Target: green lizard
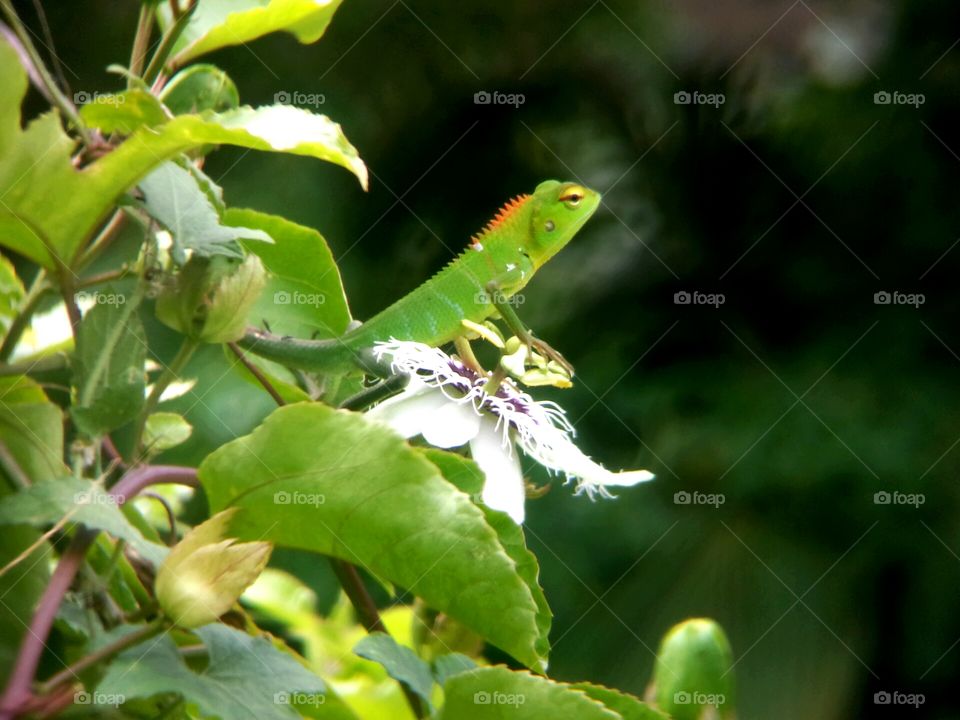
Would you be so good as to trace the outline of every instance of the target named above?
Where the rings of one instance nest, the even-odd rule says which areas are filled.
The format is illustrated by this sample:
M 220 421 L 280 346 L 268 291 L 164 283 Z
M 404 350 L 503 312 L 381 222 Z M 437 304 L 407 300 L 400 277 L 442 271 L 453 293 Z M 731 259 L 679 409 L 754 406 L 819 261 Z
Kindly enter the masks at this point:
M 520 321 L 512 307 L 511 298 L 526 286 L 537 270 L 567 244 L 599 206 L 600 194 L 575 183 L 550 180 L 540 183 L 532 195 L 521 195 L 508 202 L 486 226 L 473 237 L 469 247 L 429 280 L 369 320 L 339 337 L 325 340 L 306 340 L 280 337 L 254 329 L 249 330 L 239 344 L 254 353 L 290 367 L 327 374 L 341 375 L 369 367 L 369 355 L 364 355 L 378 341 L 394 339 L 421 342 L 435 347 L 469 336 L 471 324 L 478 324 L 498 313 L 518 338 L 568 368 L 565 360 L 544 342 L 535 338 Z

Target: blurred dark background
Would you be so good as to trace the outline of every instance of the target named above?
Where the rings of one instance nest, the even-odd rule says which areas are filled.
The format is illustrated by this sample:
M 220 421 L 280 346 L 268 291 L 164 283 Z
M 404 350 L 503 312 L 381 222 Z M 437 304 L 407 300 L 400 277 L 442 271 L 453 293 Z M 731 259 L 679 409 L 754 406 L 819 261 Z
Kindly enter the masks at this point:
M 524 319 L 576 364 L 575 388 L 537 393 L 560 401 L 575 421 L 583 449 L 610 467 L 649 467 L 659 478 L 610 502 L 576 498 L 558 483 L 544 499 L 529 502 L 527 531 L 555 617 L 551 675 L 564 680 L 589 679 L 642 694 L 660 635 L 672 624 L 691 615 L 713 616 L 727 629 L 735 651 L 741 718 L 960 717 L 955 680 L 960 669 L 958 476 L 960 447 L 958 296 L 960 140 L 957 123 L 960 73 L 960 6 L 955 2 L 676 0 L 670 3 L 630 2 L 346 0 L 322 41 L 307 47 L 282 34 L 210 57 L 236 80 L 244 103 L 270 104 L 278 93 L 324 95 L 316 109 L 340 122 L 373 173 L 368 194 L 342 169 L 312 160 L 228 149 L 212 154 L 206 170 L 225 187 L 227 203 L 278 213 L 321 230 L 338 257 L 354 314 L 362 320 L 419 284 L 458 251 L 503 201 L 546 178 L 577 179 L 604 193 L 604 204 L 582 233 L 527 289 Z M 116 90 L 106 65 L 126 61 L 136 19 L 136 3 L 44 3 L 74 90 Z M 198 428 L 176 460 L 195 460 L 255 424 L 270 408 L 269 398 L 224 372 L 220 351 L 200 355 L 190 371 L 212 386 L 178 401 Z M 875 705 L 875 692 L 924 693 L 920 709 Z M 522 106 L 474 104 L 480 91 L 523 94 Z M 681 292 L 723 295 L 721 306 L 675 303 Z M 922 294 L 923 305 L 878 304 L 879 293 Z M 723 494 L 721 506 L 679 503 L 682 492 Z M 923 494 L 923 505 L 896 504 L 910 494 Z M 332 586 L 319 570 L 315 579 L 329 599 Z M 875 494 L 886 491 L 894 502 L 878 505 Z

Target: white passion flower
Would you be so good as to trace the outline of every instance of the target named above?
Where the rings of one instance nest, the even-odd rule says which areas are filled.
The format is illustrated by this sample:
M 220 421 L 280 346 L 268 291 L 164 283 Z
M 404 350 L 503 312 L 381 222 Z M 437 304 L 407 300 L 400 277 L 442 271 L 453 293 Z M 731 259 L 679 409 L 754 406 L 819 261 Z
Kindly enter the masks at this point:
M 388 358 L 393 372 L 408 374 L 411 380 L 401 393 L 382 402 L 367 412 L 368 417 L 384 422 L 405 438 L 421 435 L 430 444 L 443 449 L 469 444 L 473 459 L 484 473 L 485 481 L 481 499 L 488 507 L 505 512 L 519 524 L 523 522 L 525 491 L 519 459 L 515 446 L 553 473 L 564 475 L 568 482 L 576 481 L 576 494 L 586 493 L 592 500 L 595 495 L 613 497 L 607 488 L 613 486 L 630 486 L 653 479 L 654 475 L 645 469 L 613 473 L 591 460 L 572 441 L 575 433 L 562 408 L 550 401 L 537 401 L 505 380 L 493 394 L 484 391 L 490 377 L 482 375 L 440 350 L 421 343 L 393 340 L 376 344 L 374 351 L 379 360 Z

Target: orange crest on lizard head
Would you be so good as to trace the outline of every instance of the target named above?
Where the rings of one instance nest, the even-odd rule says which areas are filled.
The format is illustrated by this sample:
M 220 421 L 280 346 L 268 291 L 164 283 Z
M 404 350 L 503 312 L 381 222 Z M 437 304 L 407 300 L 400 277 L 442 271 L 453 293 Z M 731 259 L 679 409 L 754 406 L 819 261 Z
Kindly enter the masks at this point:
M 527 194 L 523 194 L 515 197 L 505 203 L 483 229 L 482 229 L 471 238 L 471 245 L 475 248 L 482 249 L 482 239 L 489 233 L 516 216 L 516 213 L 530 200 L 532 196 Z

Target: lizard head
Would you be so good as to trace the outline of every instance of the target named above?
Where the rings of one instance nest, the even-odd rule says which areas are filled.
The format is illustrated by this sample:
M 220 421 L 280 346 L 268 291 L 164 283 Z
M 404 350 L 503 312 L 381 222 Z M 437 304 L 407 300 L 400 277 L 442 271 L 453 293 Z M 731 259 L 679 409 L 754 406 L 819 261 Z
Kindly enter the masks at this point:
M 531 243 L 527 251 L 536 268 L 541 266 L 568 243 L 576 233 L 597 209 L 601 198 L 600 194 L 577 183 L 549 180 L 538 185 L 532 197 L 531 232 Z

